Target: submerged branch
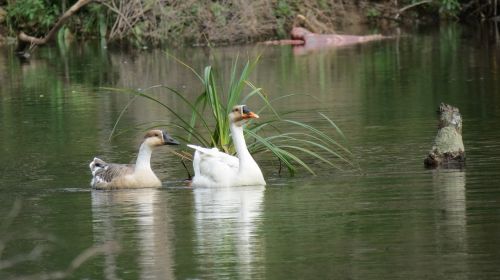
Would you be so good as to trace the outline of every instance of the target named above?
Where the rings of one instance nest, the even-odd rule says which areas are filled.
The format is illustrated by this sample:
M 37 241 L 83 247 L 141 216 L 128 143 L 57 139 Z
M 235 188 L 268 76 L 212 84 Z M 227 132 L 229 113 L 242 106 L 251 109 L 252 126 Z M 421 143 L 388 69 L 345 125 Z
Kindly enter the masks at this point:
M 113 253 L 119 252 L 120 248 L 119 244 L 113 241 L 110 241 L 103 244 L 94 246 L 89 248 L 85 250 L 72 260 L 70 264 L 65 270 L 61 271 L 48 272 L 25 276 L 16 277 L 11 279 L 34 279 L 38 280 L 53 279 L 66 279 L 70 276 L 83 264 L 90 259 L 98 255 Z M 31 260 L 33 259 L 26 258 L 22 260 Z M 33 257 L 31 253 L 27 257 Z M 33 251 L 38 252 L 36 247 Z
M 90 259 L 98 255 L 105 254 L 116 253 L 121 249 L 119 244 L 113 240 L 99 245 L 96 245 L 86 249 L 73 259 L 66 269 L 61 271 L 46 272 L 30 275 L 19 276 L 10 279 L 34 279 L 38 280 L 43 279 L 66 279 L 83 264 Z M 39 260 L 45 251 L 46 246 L 40 244 L 34 247 L 27 253 L 17 255 L 4 260 L 2 258 L 2 251 L 6 244 L 6 232 L 13 221 L 18 215 L 21 209 L 21 200 L 15 200 L 11 209 L 0 225 L 0 272 L 18 266 L 22 266 L 22 263 Z
M 44 246 L 39 245 L 39 246 L 34 247 L 28 254 L 19 255 L 9 259 L 9 260 L 0 261 L 0 270 L 3 270 L 14 266 L 20 263 L 22 263 L 28 261 L 32 261 L 37 259 L 41 256 L 44 251 Z

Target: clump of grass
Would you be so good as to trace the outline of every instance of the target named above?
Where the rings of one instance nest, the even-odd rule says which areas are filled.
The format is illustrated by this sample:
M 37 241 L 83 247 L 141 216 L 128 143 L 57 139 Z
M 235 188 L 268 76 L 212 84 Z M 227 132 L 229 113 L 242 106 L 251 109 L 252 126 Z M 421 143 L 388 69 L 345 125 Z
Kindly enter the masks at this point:
M 286 167 L 291 175 L 295 174 L 300 167 L 312 174 L 316 174 L 315 169 L 320 168 L 313 162 L 320 162 L 322 166 L 326 166 L 337 169 L 356 168 L 350 150 L 343 144 L 336 140 L 330 135 L 306 123 L 286 118 L 292 116 L 294 112 L 279 113 L 272 104 L 286 98 L 293 98 L 293 94 L 287 95 L 271 100 L 257 87 L 248 80 L 250 74 L 257 64 L 258 59 L 246 62 L 240 70 L 237 58 L 233 63 L 226 91 L 222 91 L 216 72 L 212 66 L 207 66 L 202 73 L 198 73 L 188 65 L 178 60 L 192 72 L 203 85 L 204 91 L 194 100 L 189 100 L 181 93 L 175 89 L 165 85 L 156 85 L 144 90 L 116 89 L 108 89 L 114 91 L 132 94 L 138 97 L 149 99 L 163 107 L 175 117 L 176 121 L 169 123 L 158 122 L 145 124 L 148 128 L 162 126 L 179 128 L 183 132 L 176 137 L 188 143 L 196 142 L 200 145 L 208 147 L 215 147 L 233 155 L 235 151 L 230 134 L 228 114 L 234 105 L 244 104 L 251 99 L 258 99 L 263 105 L 259 110 L 255 110 L 258 114 L 265 116 L 261 122 L 251 122 L 244 128 L 249 150 L 252 154 L 263 153 L 271 153 Z M 151 89 L 164 88 L 166 93 L 172 94 L 181 100 L 184 105 L 192 112 L 190 118 L 182 117 L 178 108 L 174 108 L 148 93 Z M 333 129 L 340 138 L 345 139 L 344 135 L 337 125 L 327 116 L 322 113 L 318 113 L 322 120 Z M 133 102 L 129 102 L 122 111 L 115 124 L 115 128 L 127 108 Z M 184 158 L 190 158 L 190 153 L 185 152 L 177 154 Z

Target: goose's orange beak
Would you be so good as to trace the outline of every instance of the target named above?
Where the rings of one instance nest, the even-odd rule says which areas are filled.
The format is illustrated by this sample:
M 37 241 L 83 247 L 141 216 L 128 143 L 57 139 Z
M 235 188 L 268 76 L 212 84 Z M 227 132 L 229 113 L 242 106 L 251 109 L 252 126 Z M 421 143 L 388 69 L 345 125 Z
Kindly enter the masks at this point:
M 255 119 L 260 117 L 255 113 L 250 111 L 250 112 L 246 113 L 245 112 L 242 116 L 243 119 Z

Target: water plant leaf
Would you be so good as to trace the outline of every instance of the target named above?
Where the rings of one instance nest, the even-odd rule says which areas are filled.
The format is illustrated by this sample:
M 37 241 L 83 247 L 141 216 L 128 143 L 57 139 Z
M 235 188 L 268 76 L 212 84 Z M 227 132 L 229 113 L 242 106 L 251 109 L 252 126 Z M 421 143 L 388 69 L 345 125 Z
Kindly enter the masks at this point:
M 318 113 L 329 122 L 336 130 L 339 135 L 345 140 L 347 140 L 344 134 L 338 126 L 328 117 L 324 114 L 320 112 Z

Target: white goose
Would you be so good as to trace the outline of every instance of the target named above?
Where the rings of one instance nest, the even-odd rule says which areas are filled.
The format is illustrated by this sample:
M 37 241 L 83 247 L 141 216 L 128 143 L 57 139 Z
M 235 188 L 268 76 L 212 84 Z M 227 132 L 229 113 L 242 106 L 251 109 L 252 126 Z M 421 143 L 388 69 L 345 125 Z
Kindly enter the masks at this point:
M 267 185 L 259 167 L 249 152 L 244 138 L 243 129 L 243 125 L 250 119 L 259 117 L 258 115 L 250 111 L 246 105 L 238 105 L 234 107 L 229 115 L 231 136 L 237 153 L 237 157 L 221 152 L 216 148 L 209 149 L 193 145 L 187 145 L 196 150 L 194 154 L 193 163 L 194 175 L 191 185 L 194 187 L 226 187 L 252 185 Z
M 179 143 L 170 136 L 166 131 L 158 130 L 149 130 L 146 134 L 140 147 L 136 162 L 136 164 L 121 164 L 107 163 L 96 157 L 94 159 L 89 166 L 92 173 L 91 187 L 97 189 L 113 189 L 132 188 L 161 187 L 161 182 L 152 170 L 150 164 L 151 155 L 154 148 L 158 146 L 167 145 L 178 145 Z

